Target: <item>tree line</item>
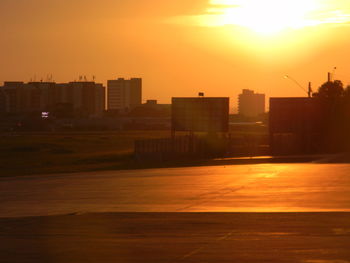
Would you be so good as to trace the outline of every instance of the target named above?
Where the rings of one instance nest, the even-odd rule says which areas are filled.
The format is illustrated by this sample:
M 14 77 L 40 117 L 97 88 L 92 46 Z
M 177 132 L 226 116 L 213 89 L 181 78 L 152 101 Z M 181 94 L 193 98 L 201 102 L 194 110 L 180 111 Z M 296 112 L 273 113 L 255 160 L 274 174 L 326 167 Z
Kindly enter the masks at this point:
M 338 152 L 350 150 L 350 86 L 344 87 L 342 81 L 338 80 L 328 81 L 320 86 L 316 93 L 313 94 L 313 98 L 320 103 L 322 111 L 322 125 L 321 129 L 322 141 L 324 147 L 327 152 Z

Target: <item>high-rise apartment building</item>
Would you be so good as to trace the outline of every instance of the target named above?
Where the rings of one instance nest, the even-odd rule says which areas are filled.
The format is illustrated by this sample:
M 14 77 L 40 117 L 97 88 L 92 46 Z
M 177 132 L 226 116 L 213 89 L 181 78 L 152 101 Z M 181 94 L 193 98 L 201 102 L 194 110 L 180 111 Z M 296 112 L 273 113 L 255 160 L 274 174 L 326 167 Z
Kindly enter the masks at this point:
M 265 112 L 265 94 L 260 94 L 248 89 L 243 89 L 242 94 L 239 95 L 238 100 L 238 113 L 243 116 L 250 117 L 255 117 Z
M 119 78 L 115 80 L 108 80 L 107 86 L 108 106 L 108 110 L 117 110 L 121 112 L 127 112 L 131 110 L 136 107 L 140 106 L 142 103 L 142 78 L 131 78 L 129 81 L 123 78 Z
M 54 83 L 56 82 L 31 82 L 27 83 L 21 82 L 5 82 L 3 87 L 0 87 L 0 100 L 2 104 L 0 111 L 5 113 L 26 114 L 30 113 L 55 111 L 60 105 L 64 104 L 68 105 L 75 112 L 82 116 L 97 116 L 102 114 L 105 109 L 105 87 L 101 84 L 93 82 L 83 81 L 85 82 Z
M 3 87 L 0 87 L 0 92 L 2 96 L 3 103 L 2 111 L 10 113 L 30 113 L 35 112 L 44 111 L 48 109 L 50 105 L 49 100 L 52 97 L 50 93 L 56 83 L 50 82 L 29 82 L 29 83 L 10 81 L 5 82 Z
M 78 82 L 69 82 L 64 89 L 62 89 L 63 92 L 62 97 L 62 101 L 67 103 L 72 104 L 74 109 L 80 110 L 83 114 L 91 116 L 97 116 L 102 114 L 105 109 L 105 87 L 101 84 L 93 82 L 85 81 Z

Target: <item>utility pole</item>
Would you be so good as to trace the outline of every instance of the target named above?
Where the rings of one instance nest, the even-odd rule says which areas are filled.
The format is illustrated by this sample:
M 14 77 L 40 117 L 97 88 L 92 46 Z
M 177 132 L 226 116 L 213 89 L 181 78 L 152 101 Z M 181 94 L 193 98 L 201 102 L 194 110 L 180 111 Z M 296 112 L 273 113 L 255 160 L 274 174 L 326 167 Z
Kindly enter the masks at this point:
M 312 91 L 313 93 L 312 89 L 312 85 L 311 82 L 309 82 L 308 89 L 308 97 L 311 98 L 312 96 Z
M 334 67 L 332 73 L 332 81 L 336 80 L 335 79 L 335 73 L 337 69 L 337 67 Z

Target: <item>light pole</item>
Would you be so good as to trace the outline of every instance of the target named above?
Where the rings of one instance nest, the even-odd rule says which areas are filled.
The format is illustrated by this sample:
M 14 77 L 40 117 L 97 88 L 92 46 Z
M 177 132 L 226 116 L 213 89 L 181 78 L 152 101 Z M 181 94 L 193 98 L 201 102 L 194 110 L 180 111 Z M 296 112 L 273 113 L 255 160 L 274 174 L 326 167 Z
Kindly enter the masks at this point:
M 292 77 L 288 75 L 285 75 L 284 78 L 287 79 L 291 80 L 293 82 L 298 86 L 305 92 L 308 94 L 308 97 L 311 97 L 312 93 L 311 82 L 309 82 L 309 86 L 307 91 L 297 80 L 296 80 Z

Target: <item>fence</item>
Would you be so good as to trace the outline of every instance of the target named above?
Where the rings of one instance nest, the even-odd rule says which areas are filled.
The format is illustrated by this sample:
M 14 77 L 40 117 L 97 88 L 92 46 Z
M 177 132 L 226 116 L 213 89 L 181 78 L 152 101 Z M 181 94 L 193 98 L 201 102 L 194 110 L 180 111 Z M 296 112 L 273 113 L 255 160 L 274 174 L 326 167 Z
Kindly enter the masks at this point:
M 248 156 L 267 155 L 269 154 L 268 137 L 246 136 L 239 138 L 232 138 L 229 136 L 218 137 L 198 136 L 179 136 L 181 137 L 159 139 L 139 140 L 135 142 L 135 157 L 139 160 L 165 160 L 193 158 L 215 158 L 233 156 Z

